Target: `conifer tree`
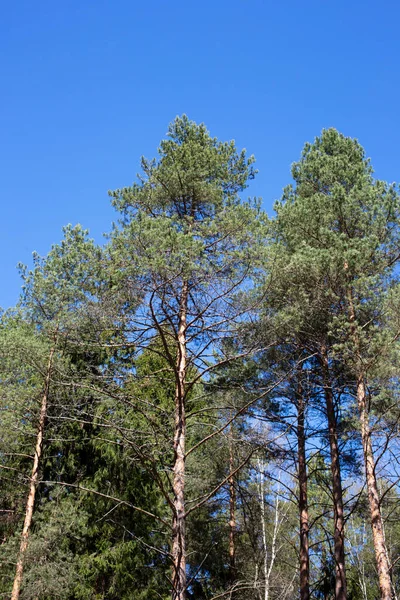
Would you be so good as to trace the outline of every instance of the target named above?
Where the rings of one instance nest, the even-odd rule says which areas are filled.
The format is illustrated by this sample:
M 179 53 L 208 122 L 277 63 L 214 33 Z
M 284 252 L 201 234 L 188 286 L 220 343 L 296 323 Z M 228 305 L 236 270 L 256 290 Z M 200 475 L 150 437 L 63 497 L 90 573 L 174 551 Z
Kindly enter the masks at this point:
M 399 240 L 399 198 L 395 187 L 373 178 L 371 166 L 358 142 L 342 135 L 333 129 L 324 131 L 314 144 L 306 144 L 300 161 L 292 166 L 295 187 L 286 189 L 283 201 L 277 206 L 278 220 L 286 234 L 286 239 L 296 252 L 298 264 L 307 265 L 311 273 L 317 273 L 313 298 L 322 297 L 325 310 L 325 328 L 334 344 L 336 356 L 352 369 L 360 419 L 360 431 L 363 447 L 365 471 L 381 596 L 382 600 L 389 600 L 392 596 L 389 565 L 385 545 L 369 420 L 368 383 L 372 355 L 376 356 L 376 328 L 379 322 L 383 297 L 393 268 L 398 258 Z M 344 589 L 341 597 L 346 598 Z M 336 560 L 336 568 L 341 568 Z
M 110 600 L 202 600 L 214 598 L 285 600 L 319 598 L 327 600 L 395 600 L 399 579 L 399 370 L 400 288 L 398 281 L 400 199 L 395 186 L 376 180 L 360 144 L 331 128 L 306 147 L 292 170 L 294 182 L 276 205 L 276 218 L 268 220 L 256 202 L 242 202 L 241 195 L 254 175 L 254 158 L 237 151 L 234 142 L 222 143 L 185 116 L 174 119 L 154 161 L 142 158 L 142 171 L 133 185 L 110 193 L 120 217 L 103 249 L 97 248 L 80 226 L 65 228 L 63 240 L 43 260 L 35 255 L 32 271 L 23 270 L 24 292 L 18 307 L 0 317 L 0 594 L 15 600 L 84 600 L 106 598 Z
M 48 356 L 45 365 L 38 365 L 38 376 L 42 375 L 42 390 L 39 410 L 37 417 L 37 431 L 33 457 L 33 463 L 29 481 L 29 491 L 27 497 L 25 515 L 15 576 L 10 600 L 18 600 L 21 588 L 25 556 L 27 551 L 35 504 L 35 499 L 38 485 L 48 413 L 55 360 L 61 334 L 67 340 L 72 324 L 76 323 L 79 301 L 85 294 L 94 264 L 95 248 L 92 242 L 86 239 L 86 233 L 79 227 L 65 227 L 65 237 L 61 245 L 53 247 L 45 261 L 34 255 L 34 269 L 29 272 L 23 269 L 24 293 L 20 309 L 26 323 L 35 328 L 38 336 L 40 335 L 48 346 Z
M 184 116 L 172 122 L 168 132 L 168 139 L 161 142 L 158 159 L 150 160 L 142 159 L 142 174 L 133 186 L 112 192 L 114 206 L 122 213 L 121 226 L 113 232 L 111 251 L 113 270 L 111 277 L 114 288 L 125 292 L 124 328 L 139 354 L 157 335 L 162 340 L 164 354 L 175 380 L 173 429 L 171 435 L 173 454 L 170 487 L 166 495 L 172 514 L 172 533 L 171 548 L 173 560 L 172 595 L 173 600 L 184 600 L 187 594 L 185 525 L 188 512 L 185 494 L 187 457 L 199 444 L 187 449 L 187 396 L 201 380 L 207 378 L 218 362 L 229 362 L 234 356 L 223 356 L 216 360 L 215 350 L 220 337 L 232 335 L 238 324 L 246 319 L 246 309 L 235 304 L 234 297 L 247 287 L 256 268 L 259 255 L 257 251 L 264 236 L 260 212 L 247 203 L 241 203 L 239 194 L 254 176 L 253 157 L 246 158 L 245 151 L 237 152 L 234 142 L 223 143 L 211 137 L 203 125 L 197 125 Z M 129 308 L 129 296 L 133 293 L 142 299 L 138 308 Z

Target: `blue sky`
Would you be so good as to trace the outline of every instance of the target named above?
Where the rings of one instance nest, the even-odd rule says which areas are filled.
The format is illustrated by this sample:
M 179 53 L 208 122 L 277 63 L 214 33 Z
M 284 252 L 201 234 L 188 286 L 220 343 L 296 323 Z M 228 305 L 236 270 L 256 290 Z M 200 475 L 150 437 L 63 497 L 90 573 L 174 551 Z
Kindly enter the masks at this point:
M 392 181 L 400 178 L 399 112 L 400 80 L 400 38 L 398 31 L 400 4 L 394 0 L 329 0 L 215 0 L 211 1 L 155 0 L 146 3 L 133 0 L 39 0 L 2 0 L 0 24 L 0 162 L 2 195 L 0 249 L 0 305 L 6 307 L 16 302 L 21 284 L 15 266 L 20 261 L 30 264 L 33 249 L 44 255 L 60 237 L 63 224 L 81 222 L 99 243 L 114 217 L 106 190 L 131 184 L 136 174 L 140 155 L 154 156 L 159 140 L 164 136 L 169 122 L 178 114 L 186 113 L 193 120 L 205 122 L 212 134 L 224 140 L 234 138 L 239 146 L 256 155 L 259 173 L 248 194 L 263 197 L 267 211 L 290 179 L 290 164 L 297 159 L 305 141 L 313 139 L 325 127 L 333 126 L 361 141 L 371 159 L 378 177 Z

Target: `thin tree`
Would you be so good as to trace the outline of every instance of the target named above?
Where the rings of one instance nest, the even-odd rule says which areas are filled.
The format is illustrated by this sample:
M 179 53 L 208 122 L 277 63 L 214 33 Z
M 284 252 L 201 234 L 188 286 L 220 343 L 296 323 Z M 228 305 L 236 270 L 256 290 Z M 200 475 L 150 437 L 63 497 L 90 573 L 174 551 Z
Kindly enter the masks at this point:
M 57 335 L 55 332 L 54 343 L 50 350 L 44 381 L 44 386 L 40 409 L 38 428 L 37 432 L 33 463 L 30 479 L 29 491 L 26 504 L 25 516 L 15 574 L 11 596 L 11 600 L 18 600 L 20 594 L 24 564 L 31 528 L 35 502 L 36 493 L 39 479 L 39 470 L 41 463 L 43 444 L 48 407 L 51 378 L 53 367 L 54 354 L 56 350 L 57 339 Z
M 307 467 L 306 444 L 306 412 L 307 404 L 304 387 L 302 379 L 302 370 L 298 369 L 296 396 L 297 400 L 297 426 L 298 458 L 298 478 L 299 496 L 298 501 L 300 525 L 300 548 L 299 553 L 300 575 L 300 600 L 309 600 L 310 596 L 310 575 L 309 552 L 309 523 L 308 500 L 308 480 Z
M 43 375 L 43 388 L 40 405 L 32 469 L 30 477 L 24 520 L 15 574 L 11 596 L 11 600 L 17 600 L 20 596 L 26 554 L 31 530 L 42 459 L 52 380 L 56 355 L 59 348 L 59 338 L 62 333 L 65 342 L 77 314 L 71 315 L 71 309 L 76 312 L 80 298 L 84 297 L 84 288 L 88 278 L 95 252 L 95 248 L 92 242 L 86 239 L 86 232 L 79 227 L 68 227 L 64 229 L 65 237 L 61 245 L 55 245 L 45 260 L 41 259 L 38 255 L 34 254 L 34 269 L 30 272 L 21 266 L 24 282 L 24 294 L 20 304 L 20 312 L 26 323 L 36 328 L 37 336 L 48 340 L 49 350 L 48 358 Z M 41 373 L 39 364 L 36 369 Z

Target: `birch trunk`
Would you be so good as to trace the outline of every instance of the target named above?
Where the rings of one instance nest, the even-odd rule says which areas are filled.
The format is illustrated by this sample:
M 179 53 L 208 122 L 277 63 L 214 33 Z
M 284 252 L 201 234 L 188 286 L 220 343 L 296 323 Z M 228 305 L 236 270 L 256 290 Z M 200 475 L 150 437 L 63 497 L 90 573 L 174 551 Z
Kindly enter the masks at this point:
M 49 392 L 51 375 L 56 344 L 54 344 L 50 351 L 43 392 L 35 450 L 25 514 L 24 522 L 15 574 L 11 596 L 11 600 L 18 600 L 20 595 L 23 573 L 25 556 L 28 544 L 32 521 L 39 471 L 43 447 L 43 440 L 47 413 Z
M 263 560 L 264 582 L 264 600 L 268 600 L 269 596 L 269 589 L 268 566 L 268 554 L 266 534 L 265 513 L 265 500 L 264 496 L 265 492 L 264 485 L 264 477 L 263 473 L 264 469 L 264 463 L 258 461 L 259 475 L 260 480 L 259 483 L 260 505 L 261 527 L 262 531 L 263 553 Z
M 277 543 L 279 531 L 281 523 L 279 511 L 279 505 L 280 485 L 276 491 L 275 506 L 274 525 L 271 544 L 271 550 L 270 559 L 268 559 L 268 550 L 266 524 L 265 497 L 265 476 L 264 474 L 265 466 L 263 462 L 258 460 L 259 478 L 260 510 L 262 535 L 263 553 L 264 587 L 264 600 L 269 600 L 270 584 L 272 574 L 277 554 Z
M 173 486 L 174 496 L 174 509 L 172 527 L 173 584 L 172 595 L 172 600 L 186 600 L 186 551 L 185 528 L 185 448 L 186 426 L 185 403 L 185 383 L 187 364 L 186 333 L 188 293 L 188 284 L 184 281 L 181 294 L 178 333 L 178 346 L 176 370 L 174 444 Z

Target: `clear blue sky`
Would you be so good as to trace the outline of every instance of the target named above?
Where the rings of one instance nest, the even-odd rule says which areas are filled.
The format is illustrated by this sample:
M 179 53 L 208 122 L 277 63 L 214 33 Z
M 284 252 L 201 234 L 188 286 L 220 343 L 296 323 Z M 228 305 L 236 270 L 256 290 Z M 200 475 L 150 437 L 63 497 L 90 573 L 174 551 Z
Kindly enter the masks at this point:
M 0 23 L 0 119 L 1 141 L 0 156 L 2 200 L 0 248 L 0 303 L 4 308 L 16 302 L 21 284 L 15 266 L 19 261 L 30 263 L 33 249 L 44 255 L 60 237 L 63 224 L 81 222 L 99 243 L 114 217 L 106 190 L 131 184 L 136 174 L 141 153 L 151 158 L 170 121 L 178 114 L 187 113 L 191 119 L 205 122 L 212 134 L 224 139 L 235 138 L 239 146 L 256 155 L 259 174 L 248 194 L 262 196 L 267 211 L 290 179 L 290 164 L 297 159 L 305 141 L 313 139 L 325 127 L 333 126 L 360 140 L 371 157 L 377 176 L 391 181 L 400 179 L 399 109 L 400 105 L 400 4 L 395 0 L 202 0 L 153 0 L 146 3 L 133 0 L 13 0 L 2 0 Z

